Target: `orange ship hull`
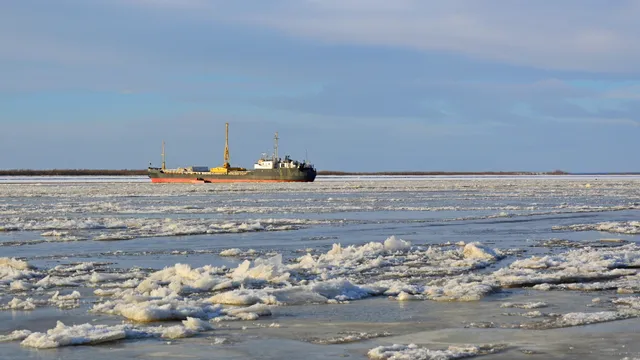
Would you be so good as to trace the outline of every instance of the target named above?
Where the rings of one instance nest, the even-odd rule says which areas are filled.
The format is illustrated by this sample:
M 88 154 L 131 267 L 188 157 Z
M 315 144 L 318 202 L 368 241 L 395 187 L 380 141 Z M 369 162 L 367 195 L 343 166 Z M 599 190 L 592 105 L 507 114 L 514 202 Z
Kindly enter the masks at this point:
M 192 183 L 196 184 L 209 183 L 240 183 L 259 182 L 263 183 L 290 182 L 314 182 L 316 175 L 316 170 L 312 167 L 300 169 L 276 169 L 247 171 L 242 173 L 218 174 L 214 174 L 206 172 L 191 172 L 179 173 L 172 171 L 166 171 L 156 168 L 149 168 L 148 174 L 152 183 Z
M 309 182 L 309 180 L 300 180 L 278 179 L 205 179 L 201 180 L 186 178 L 151 178 L 151 183 L 192 183 L 196 184 L 200 183 L 219 183 L 258 182 L 264 183 L 266 182 L 270 183 L 279 182 Z

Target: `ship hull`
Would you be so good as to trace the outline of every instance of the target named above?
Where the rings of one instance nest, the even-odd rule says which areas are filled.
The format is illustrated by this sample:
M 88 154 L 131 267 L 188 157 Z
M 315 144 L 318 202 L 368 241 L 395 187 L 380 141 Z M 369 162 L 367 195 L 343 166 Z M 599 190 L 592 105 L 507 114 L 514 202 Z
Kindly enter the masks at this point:
M 227 183 L 250 182 L 314 182 L 316 175 L 315 169 L 284 169 L 256 170 L 244 172 L 237 174 L 232 173 L 228 174 L 196 173 L 185 173 L 165 172 L 160 169 L 155 169 L 149 168 L 148 175 L 153 183 Z

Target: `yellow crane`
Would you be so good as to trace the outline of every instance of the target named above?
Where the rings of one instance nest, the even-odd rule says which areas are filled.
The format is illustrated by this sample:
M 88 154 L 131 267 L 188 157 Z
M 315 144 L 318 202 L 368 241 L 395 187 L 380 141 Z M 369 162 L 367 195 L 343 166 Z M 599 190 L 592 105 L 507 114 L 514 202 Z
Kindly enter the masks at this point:
M 228 141 L 229 127 L 229 123 L 226 123 L 225 139 L 224 160 L 223 165 L 219 167 L 210 168 L 210 172 L 215 173 L 227 173 L 230 171 L 246 171 L 246 169 L 241 167 L 231 167 L 230 162 L 229 146 Z
M 224 160 L 223 167 L 228 169 L 229 167 L 230 169 L 230 162 L 229 164 L 230 158 L 229 154 L 228 137 L 229 123 L 226 123 L 225 145 L 224 154 Z

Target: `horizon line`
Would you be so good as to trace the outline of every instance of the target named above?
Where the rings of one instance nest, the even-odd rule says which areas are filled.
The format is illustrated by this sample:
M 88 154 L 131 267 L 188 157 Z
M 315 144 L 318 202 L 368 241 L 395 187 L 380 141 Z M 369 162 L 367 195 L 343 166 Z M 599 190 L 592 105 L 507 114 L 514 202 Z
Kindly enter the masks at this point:
M 640 172 L 629 171 L 607 172 L 569 172 L 560 170 L 546 171 L 470 171 L 432 171 L 416 170 L 394 171 L 349 171 L 327 170 L 318 170 L 318 175 L 331 176 L 346 176 L 350 175 L 363 176 L 369 175 L 410 176 L 465 175 L 640 175 Z M 112 176 L 116 175 L 123 176 L 147 175 L 147 169 L 0 169 L 0 176 L 93 176 L 108 175 Z

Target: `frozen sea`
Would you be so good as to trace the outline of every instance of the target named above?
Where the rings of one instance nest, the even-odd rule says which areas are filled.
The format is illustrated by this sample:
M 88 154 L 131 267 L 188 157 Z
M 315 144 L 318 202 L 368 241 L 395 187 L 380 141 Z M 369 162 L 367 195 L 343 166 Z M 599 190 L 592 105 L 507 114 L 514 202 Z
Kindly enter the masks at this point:
M 640 359 L 640 176 L 584 176 L 476 177 L 319 177 L 311 184 L 152 184 L 144 177 L 0 177 L 0 359 L 315 359 L 453 359 L 478 357 L 488 359 Z

